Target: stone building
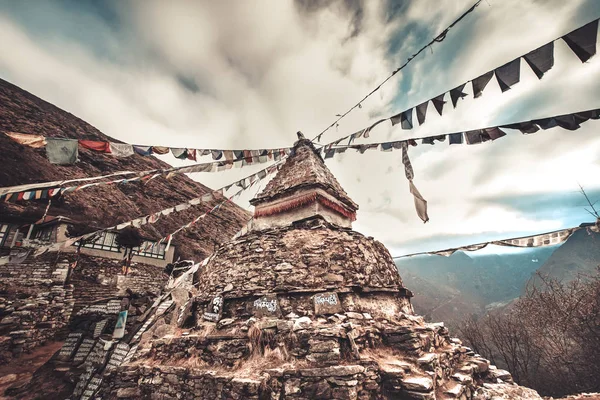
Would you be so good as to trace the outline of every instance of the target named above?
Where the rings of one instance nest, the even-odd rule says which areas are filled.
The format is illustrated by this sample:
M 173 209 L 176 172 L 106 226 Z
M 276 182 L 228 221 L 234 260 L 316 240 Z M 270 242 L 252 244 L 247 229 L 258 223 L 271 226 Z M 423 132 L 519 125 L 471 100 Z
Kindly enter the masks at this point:
M 540 399 L 536 392 L 514 384 L 509 373 L 498 369 L 450 336 L 443 323 L 427 323 L 412 310 L 410 290 L 405 288 L 389 253 L 382 244 L 351 229 L 357 208 L 327 168 L 310 141 L 300 139 L 295 145 L 292 154 L 278 174 L 252 202 L 256 206 L 253 228 L 248 233 L 221 246 L 200 266 L 181 277 L 181 284 L 161 298 L 171 309 L 159 301 L 155 302 L 156 312 L 128 345 L 128 358 L 117 368 L 97 374 L 88 398 L 116 399 L 121 398 L 159 399 L 487 399 L 496 398 Z
M 0 216 L 0 264 L 9 261 L 9 254 L 14 257 L 26 252 L 30 249 L 50 244 L 63 242 L 68 239 L 67 232 L 69 226 L 84 225 L 80 222 L 67 217 L 49 215 L 36 221 L 21 215 L 9 215 Z M 167 251 L 165 243 L 159 245 L 156 240 L 146 238 L 141 248 L 134 248 L 134 256 L 132 261 L 164 268 L 168 264 L 173 262 L 176 246 L 172 244 Z M 116 244 L 117 231 L 107 231 L 101 233 L 93 243 L 84 243 L 80 249 L 80 254 L 118 260 L 123 260 L 124 250 Z M 77 243 L 69 247 L 65 247 L 62 251 L 68 253 L 73 253 L 77 251 Z

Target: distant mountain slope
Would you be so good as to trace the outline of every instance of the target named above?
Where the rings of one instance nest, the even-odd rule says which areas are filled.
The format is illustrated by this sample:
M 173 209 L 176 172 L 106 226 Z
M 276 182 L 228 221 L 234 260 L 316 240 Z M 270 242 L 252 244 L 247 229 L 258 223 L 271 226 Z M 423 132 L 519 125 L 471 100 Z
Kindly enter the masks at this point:
M 557 279 L 568 282 L 576 278 L 578 274 L 592 274 L 600 264 L 600 234 L 585 230 L 579 230 L 572 235 L 569 239 L 552 254 L 538 270 L 539 273 L 546 274 Z
M 538 268 L 553 252 L 555 248 L 543 248 L 539 249 L 525 249 L 522 253 L 497 255 L 498 254 L 473 256 L 458 252 L 449 257 L 435 256 L 422 256 L 400 259 L 395 262 L 406 286 L 415 293 L 413 304 L 419 313 L 428 316 L 433 320 L 443 320 L 449 324 L 460 321 L 470 314 L 484 314 L 487 307 L 493 307 L 497 303 L 508 302 L 520 295 L 524 286 Z
M 63 201 L 53 202 L 49 214 L 66 216 L 79 220 L 91 221 L 102 227 L 109 226 L 175 205 L 211 191 L 207 187 L 181 174 L 169 179 L 160 177 L 144 185 L 136 183 L 114 186 L 92 188 L 66 196 Z M 91 152 L 80 148 L 80 162 L 72 166 L 59 166 L 50 164 L 46 158 L 45 149 L 32 149 L 20 145 L 0 133 L 0 158 L 2 166 L 0 170 L 0 187 L 71 178 L 95 176 L 121 170 L 143 170 L 169 167 L 165 163 L 153 157 L 144 157 L 137 155 L 121 158 Z M 111 141 L 119 142 L 103 134 L 99 130 L 77 117 L 5 81 L 0 79 L 0 131 L 10 131 L 56 137 Z M 233 203 L 228 203 L 215 213 L 176 237 L 174 241 L 178 252 L 184 258 L 201 259 L 213 251 L 215 245 L 231 238 L 250 218 L 250 214 Z M 205 203 L 161 218 L 158 223 L 144 227 L 144 233 L 154 238 L 161 238 L 208 209 Z M 0 215 L 18 215 L 38 218 L 42 215 L 46 203 L 35 201 L 16 203 L 0 203 Z
M 411 272 L 405 271 L 401 271 L 401 275 L 405 286 L 411 290 L 414 294 L 412 301 L 414 307 L 417 314 L 422 315 L 427 321 L 443 321 L 448 326 L 452 327 L 472 314 L 483 314 L 483 308 L 480 301 L 470 298 L 456 289 L 442 284 L 436 284 L 429 280 L 424 279 Z

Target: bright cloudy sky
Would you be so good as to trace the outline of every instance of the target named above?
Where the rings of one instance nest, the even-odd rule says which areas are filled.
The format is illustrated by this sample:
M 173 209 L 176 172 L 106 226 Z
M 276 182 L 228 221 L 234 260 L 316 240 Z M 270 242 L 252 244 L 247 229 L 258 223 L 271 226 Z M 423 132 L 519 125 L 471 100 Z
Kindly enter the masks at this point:
M 88 121 L 109 136 L 132 143 L 201 148 L 250 148 L 290 146 L 299 130 L 312 137 L 350 107 L 472 4 L 475 0 L 447 0 L 245 1 L 97 1 L 67 0 L 28 2 L 0 0 L 1 77 Z M 578 182 L 588 189 L 593 199 L 600 198 L 600 121 L 590 121 L 574 132 L 557 128 L 526 136 L 514 131 L 498 141 L 472 146 L 425 145 L 410 149 L 417 187 L 428 201 L 431 221 L 424 225 L 416 215 L 402 166 L 400 152 L 347 153 L 326 162 L 351 197 L 361 206 L 354 228 L 384 242 L 394 254 L 438 249 L 485 240 L 557 229 L 590 220 L 577 186 Z M 483 0 L 479 7 L 451 31 L 445 40 L 420 55 L 381 89 L 324 136 L 326 142 L 354 132 L 376 120 L 411 107 L 509 61 L 600 16 L 599 0 Z M 582 64 L 561 40 L 555 43 L 555 66 L 540 81 L 523 62 L 520 83 L 502 95 L 494 78 L 479 99 L 473 99 L 470 84 L 466 89 L 469 96 L 453 110 L 449 102 L 440 118 L 430 105 L 426 124 L 410 131 L 384 124 L 374 130 L 369 141 L 375 142 L 459 131 L 600 107 L 600 55 Z M 217 174 L 195 174 L 194 178 L 215 188 L 254 172 L 251 167 Z M 238 200 L 245 208 L 257 188 Z

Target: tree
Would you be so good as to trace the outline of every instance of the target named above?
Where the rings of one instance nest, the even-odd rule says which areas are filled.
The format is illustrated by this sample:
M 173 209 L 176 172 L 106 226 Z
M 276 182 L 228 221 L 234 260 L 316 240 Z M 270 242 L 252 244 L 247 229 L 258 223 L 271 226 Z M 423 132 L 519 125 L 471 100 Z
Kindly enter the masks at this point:
M 119 231 L 115 239 L 117 245 L 125 249 L 123 271 L 125 276 L 129 271 L 131 260 L 133 257 L 133 249 L 139 247 L 143 244 L 144 240 L 138 230 L 131 226 L 129 226 Z
M 566 283 L 538 274 L 538 279 L 535 285 L 528 285 L 525 295 L 500 312 L 489 314 L 478 320 L 472 317 L 459 328 L 460 333 L 467 343 L 477 352 L 488 358 L 494 363 L 511 371 L 515 380 L 521 384 L 534 388 L 543 395 L 558 396 L 581 392 L 600 392 L 600 362 L 600 269 L 592 276 L 581 276 L 572 282 Z

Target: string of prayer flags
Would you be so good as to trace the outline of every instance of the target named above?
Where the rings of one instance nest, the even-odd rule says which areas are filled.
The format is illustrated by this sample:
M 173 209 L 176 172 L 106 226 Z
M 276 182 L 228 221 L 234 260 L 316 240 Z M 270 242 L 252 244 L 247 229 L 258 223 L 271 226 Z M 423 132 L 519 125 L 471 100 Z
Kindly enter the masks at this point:
M 367 150 L 378 149 L 382 151 L 391 151 L 395 149 L 401 149 L 405 143 L 412 146 L 416 146 L 419 140 L 424 144 L 434 145 L 437 142 L 443 142 L 448 138 L 449 145 L 465 143 L 471 145 L 492 141 L 506 136 L 506 132 L 502 129 L 513 129 L 521 131 L 524 134 L 530 134 L 542 130 L 550 129 L 556 127 L 561 127 L 568 130 L 575 130 L 579 128 L 581 124 L 591 119 L 596 120 L 600 119 L 600 109 L 589 110 L 532 120 L 483 128 L 462 132 L 458 132 L 446 134 L 441 134 L 419 138 L 414 138 L 388 142 L 365 144 L 338 145 L 341 139 L 331 144 L 324 146 L 319 150 L 325 152 L 325 159 L 331 158 L 336 154 L 342 153 L 349 149 L 353 149 L 362 154 Z
M 169 249 L 173 236 L 182 231 L 190 227 L 199 221 L 212 213 L 217 210 L 227 202 L 232 200 L 241 194 L 245 189 L 243 188 L 235 193 L 227 199 L 219 203 L 213 207 L 208 211 L 198 216 L 191 221 L 184 225 L 178 228 L 174 231 L 166 236 L 162 238 L 156 243 L 149 243 L 142 251 L 148 250 L 148 248 L 152 248 L 161 244 L 167 242 L 166 252 Z M 242 230 L 241 230 L 233 237 L 235 238 L 247 232 L 251 224 L 251 219 Z M 259 180 L 256 180 L 250 184 L 249 187 L 255 184 Z
M 109 174 L 100 176 L 85 178 L 79 178 L 67 180 L 46 182 L 37 183 L 13 186 L 9 187 L 0 187 L 0 199 L 7 195 L 29 191 L 45 190 L 58 189 L 63 186 L 70 183 L 96 181 L 117 176 L 134 175 L 140 174 L 141 173 L 130 171 L 120 171 Z
M 235 182 L 224 187 L 172 207 L 150 214 L 116 225 L 76 237 L 70 238 L 64 241 L 37 248 L 34 256 L 38 256 L 49 251 L 58 251 L 61 249 L 72 245 L 80 240 L 84 240 L 105 231 L 116 231 L 121 230 L 128 226 L 132 226 L 138 228 L 147 224 L 152 224 L 158 221 L 161 216 L 165 216 L 175 212 L 179 212 L 188 209 L 193 206 L 209 202 L 221 196 L 236 183 Z M 255 177 L 253 182 L 257 182 L 267 176 L 279 170 L 283 164 L 279 162 L 241 180 L 249 180 L 250 177 Z M 235 193 L 232 197 L 239 195 L 245 189 L 243 188 Z
M 4 188 L 0 188 L 0 201 L 18 201 L 40 199 L 44 199 L 55 196 L 59 194 L 63 195 L 78 191 L 92 187 L 140 182 L 147 182 L 160 176 L 164 176 L 168 179 L 176 174 L 204 172 L 218 172 L 236 167 L 237 168 L 247 165 L 245 160 L 239 161 L 220 161 L 208 163 L 195 164 L 188 166 L 174 167 L 163 170 L 150 170 L 138 172 L 121 172 L 104 176 L 92 178 L 87 178 L 87 180 L 98 180 L 112 176 L 123 175 L 135 175 L 129 177 L 113 180 L 82 184 L 65 187 L 64 185 L 69 182 L 86 181 L 85 179 L 70 181 L 60 181 Z M 277 156 L 277 162 L 279 162 L 287 156 L 284 151 L 282 156 Z M 40 187 L 46 189 L 40 190 L 41 196 L 37 196 L 36 194 Z M 270 168 L 257 172 L 257 174 L 262 174 Z M 247 184 L 244 182 L 239 185 Z
M 406 62 L 396 69 L 374 89 L 365 96 L 356 104 L 343 114 L 337 114 L 337 119 L 322 131 L 314 138 L 310 141 L 314 142 L 315 140 L 320 143 L 321 138 L 324 133 L 333 127 L 339 125 L 338 122 L 356 108 L 362 108 L 361 104 L 369 97 L 379 90 L 385 83 L 409 64 L 414 59 L 426 49 L 436 43 L 442 42 L 446 37 L 449 31 L 480 4 L 482 0 L 477 0 L 471 7 L 464 12 L 445 29 L 428 43 L 421 47 L 418 51 L 408 58 Z
M 474 98 L 480 98 L 494 75 L 502 92 L 505 92 L 520 81 L 521 57 L 540 80 L 554 65 L 554 42 L 562 38 L 581 61 L 585 62 L 596 54 L 597 35 L 599 19 L 595 20 L 565 35 L 508 62 L 439 95 L 384 120 L 390 120 L 393 126 L 401 122 L 402 129 L 412 129 L 412 109 L 416 108 L 417 118 L 420 125 L 425 124 L 427 105 L 430 101 L 440 116 L 442 116 L 445 102 L 445 95 L 449 93 L 453 108 L 457 107 L 459 101 L 468 95 L 464 91 L 467 83 L 471 82 Z M 352 140 L 362 136 L 353 134 L 340 139 L 344 140 L 348 138 Z M 377 124 L 383 121 L 379 120 L 369 128 L 369 132 Z M 361 135 L 368 139 L 368 135 Z
M 559 244 L 564 242 L 576 232 L 584 229 L 590 232 L 600 232 L 600 227 L 597 223 L 584 223 L 577 227 L 563 229 L 545 233 L 515 238 L 497 240 L 463 246 L 437 251 L 422 252 L 393 257 L 393 259 L 397 259 L 421 255 L 436 255 L 448 257 L 458 251 L 476 251 L 484 248 L 490 245 L 525 248 L 550 246 Z
M 23 133 L 5 132 L 6 135 L 19 144 L 34 148 L 40 148 L 47 147 L 50 140 L 50 149 L 47 149 L 48 157 L 51 163 L 65 165 L 73 164 L 78 161 L 75 144 L 78 143 L 82 148 L 93 151 L 112 155 L 116 157 L 128 157 L 136 154 L 141 156 L 164 155 L 171 153 L 176 159 L 196 161 L 198 157 L 211 155 L 213 160 L 230 162 L 245 161 L 239 165 L 244 166 L 251 164 L 263 163 L 273 160 L 278 161 L 283 157 L 289 155 L 291 151 L 291 147 L 268 149 L 237 150 L 179 148 L 172 147 L 138 145 L 92 140 L 83 140 L 52 138 L 47 138 L 43 136 Z M 362 131 L 368 138 L 368 129 Z

